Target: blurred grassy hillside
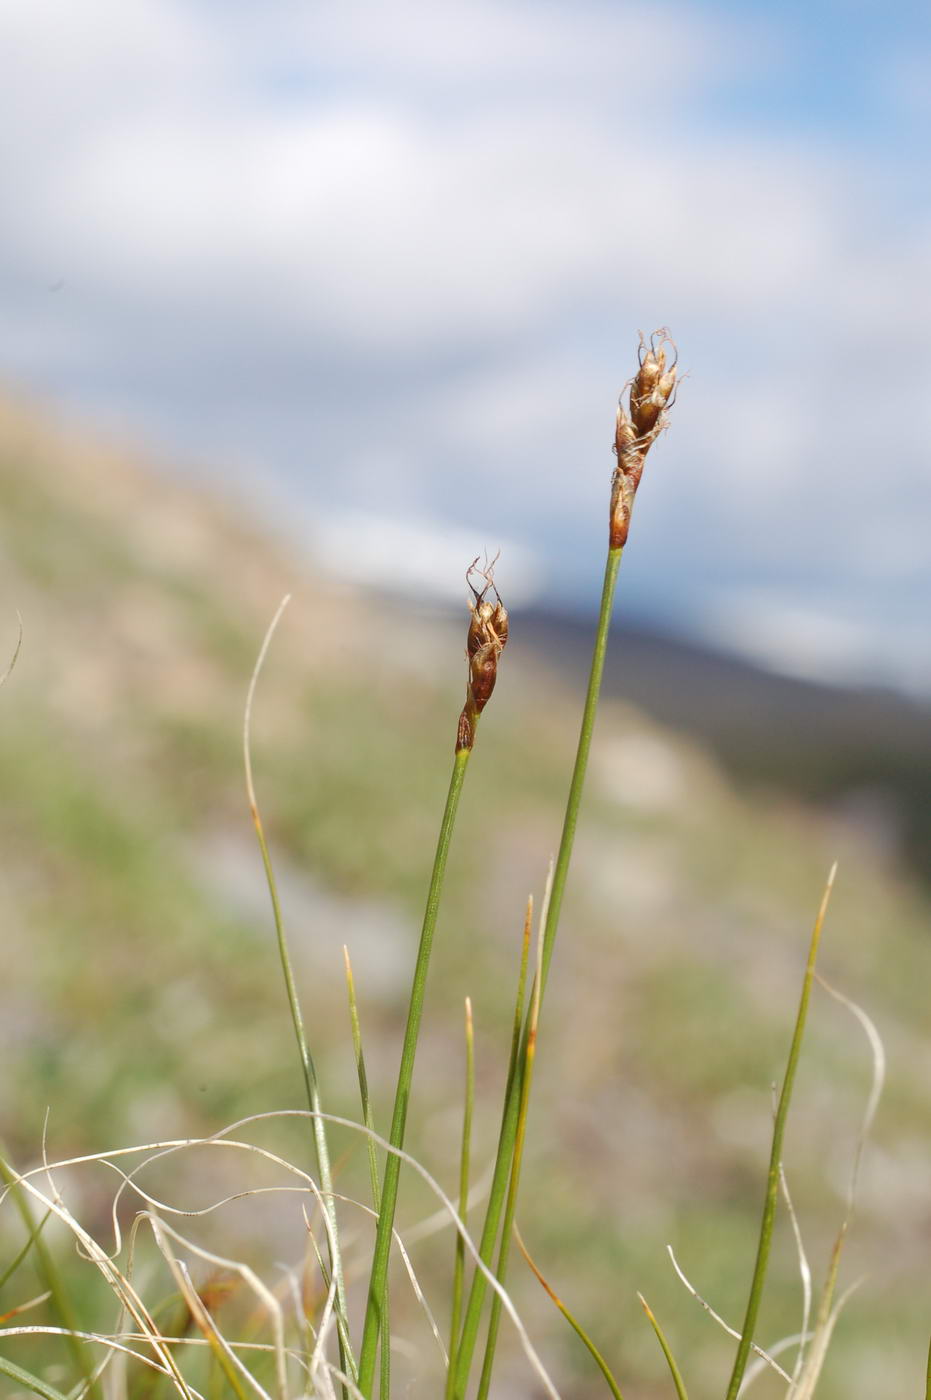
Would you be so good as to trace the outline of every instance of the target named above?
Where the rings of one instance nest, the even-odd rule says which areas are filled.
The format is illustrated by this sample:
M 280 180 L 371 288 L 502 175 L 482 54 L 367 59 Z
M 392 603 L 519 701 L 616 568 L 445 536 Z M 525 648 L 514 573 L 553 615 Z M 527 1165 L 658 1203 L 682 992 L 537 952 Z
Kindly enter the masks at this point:
M 3 1075 L 0 1135 L 18 1166 L 37 1159 L 47 1108 L 50 1156 L 216 1130 L 241 1115 L 303 1102 L 263 881 L 242 787 L 241 736 L 244 693 L 262 634 L 284 591 L 294 593 L 259 687 L 252 744 L 259 798 L 278 871 L 313 1051 L 332 1111 L 358 1116 L 341 947 L 352 950 L 379 1123 L 387 1123 L 406 994 L 464 684 L 465 607 L 458 621 L 340 589 L 219 502 L 9 402 L 0 404 L 0 646 L 11 654 L 23 615 L 22 656 L 0 696 L 0 868 L 5 932 L 0 1034 Z M 749 1276 L 771 1124 L 771 1082 L 781 1075 L 812 916 L 831 860 L 841 860 L 822 963 L 826 976 L 869 1009 L 887 1042 L 890 1080 L 866 1163 L 846 1276 L 868 1275 L 843 1316 L 821 1394 L 826 1398 L 920 1394 L 928 1329 L 929 1162 L 928 907 L 924 896 L 855 830 L 783 799 L 739 798 L 700 748 L 613 703 L 599 716 L 590 786 L 542 1031 L 521 1216 L 523 1235 L 555 1286 L 586 1321 L 636 1397 L 668 1396 L 668 1382 L 634 1294 L 640 1287 L 661 1317 L 697 1395 L 722 1393 L 732 1347 L 673 1278 L 663 1247 L 670 1241 L 699 1291 L 736 1325 Z M 479 735 L 455 837 L 417 1077 L 412 1147 L 452 1190 L 458 1149 L 462 997 L 475 1001 L 480 1095 L 475 1152 L 480 1166 L 491 1158 L 525 895 L 540 891 L 558 834 L 579 716 L 562 680 L 514 637 Z M 789 1136 L 786 1165 L 816 1272 L 824 1269 L 871 1069 L 861 1031 L 832 1001 L 818 995 Z M 601 1396 L 604 1387 L 534 1282 L 515 1269 L 515 1293 L 553 1370 L 574 1397 Z M 770 1340 L 798 1328 L 798 1287 L 792 1244 L 783 1222 L 763 1332 Z M 533 1394 L 516 1354 L 507 1394 Z M 425 1203 L 409 1188 L 401 1212 L 409 1223 Z M 347 1141 L 346 1181 L 365 1168 Z M 507 560 L 498 569 L 507 601 Z

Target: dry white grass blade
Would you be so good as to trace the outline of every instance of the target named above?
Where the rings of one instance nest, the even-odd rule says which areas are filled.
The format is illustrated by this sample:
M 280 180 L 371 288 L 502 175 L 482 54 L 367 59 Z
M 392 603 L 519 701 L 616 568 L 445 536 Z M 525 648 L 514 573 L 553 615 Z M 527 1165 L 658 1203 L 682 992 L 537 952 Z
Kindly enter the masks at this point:
M 18 636 L 16 644 L 10 660 L 5 670 L 0 677 L 0 687 L 8 680 L 14 669 L 20 654 L 24 634 L 24 630 L 22 617 L 17 609 Z
M 835 988 L 816 972 L 816 979 L 826 992 L 853 1015 L 858 1020 L 868 1040 L 872 1058 L 872 1081 L 859 1132 L 852 1165 L 847 1198 L 847 1211 L 848 1221 L 853 1212 L 862 1154 L 881 1098 L 885 1082 L 886 1060 L 883 1043 L 874 1023 L 864 1009 Z
M 250 740 L 251 718 L 258 679 L 275 632 L 285 609 L 290 602 L 291 594 L 286 594 L 281 601 L 266 632 L 250 679 L 244 713 L 243 735 L 244 763 L 248 796 L 253 809 L 257 807 L 251 761 L 251 744 Z
M 667 1245 L 667 1251 L 677 1275 L 688 1291 L 715 1322 L 734 1339 L 740 1340 L 740 1333 L 728 1324 L 723 1319 L 697 1291 L 683 1272 L 678 1263 L 671 1245 Z M 756 1344 L 751 1342 L 751 1348 L 756 1355 L 780 1375 L 787 1383 L 791 1384 L 791 1377 L 773 1358 L 770 1354 Z
M 157 1244 L 167 1263 L 180 1293 L 192 1317 L 203 1333 L 223 1354 L 233 1368 L 241 1373 L 262 1400 L 273 1400 L 246 1370 L 227 1344 L 193 1285 L 186 1265 L 177 1259 L 167 1241 L 159 1233 L 157 1217 L 149 1216 Z
M 805 1355 L 805 1345 L 809 1335 L 812 1295 L 812 1274 L 804 1246 L 798 1221 L 790 1193 L 784 1168 L 781 1161 L 779 1167 L 780 1184 L 787 1209 L 795 1241 L 803 1292 L 803 1309 L 801 1330 L 798 1335 L 799 1347 L 792 1375 L 793 1384 L 801 1373 Z M 770 1354 L 775 1354 L 777 1348 L 769 1348 Z
M 305 1203 L 302 1203 L 302 1214 L 308 1238 L 314 1258 L 322 1279 L 328 1279 L 328 1271 L 314 1231 L 314 1228 Z M 318 1332 L 307 1319 L 307 1324 L 315 1349 L 318 1341 Z M 325 1306 L 320 1331 L 326 1326 L 327 1316 L 327 1311 Z M 329 1294 L 325 1302 L 329 1300 Z
M 327 1363 L 327 1375 L 330 1385 L 329 1394 L 335 1397 L 336 1392 L 333 1384 L 334 1380 L 339 1381 L 341 1385 L 345 1386 L 349 1394 L 356 1400 L 365 1400 L 355 1380 L 331 1363 Z
M 414 1244 L 432 1236 L 451 1225 L 447 1212 L 442 1207 L 404 1231 L 407 1245 Z M 494 1165 L 492 1161 L 470 1189 L 467 1201 L 467 1208 L 469 1212 L 484 1199 L 490 1187 Z
M 100 1155 L 99 1160 L 123 1177 L 122 1183 L 115 1196 L 111 1209 L 115 1240 L 119 1249 L 120 1230 L 117 1212 L 122 1192 L 128 1188 L 158 1211 L 191 1218 L 209 1215 L 229 1203 L 256 1194 L 293 1192 L 313 1195 L 320 1207 L 325 1228 L 329 1233 L 330 1225 L 329 1213 L 324 1209 L 324 1197 L 312 1176 L 279 1155 L 251 1143 L 234 1140 L 222 1135 L 215 1135 L 211 1138 L 190 1140 L 161 1146 L 130 1172 L 126 1173 L 110 1159 L 117 1154 Z M 288 1173 L 299 1178 L 302 1183 L 300 1187 L 275 1186 L 250 1188 L 198 1209 L 184 1209 L 172 1206 L 145 1192 L 136 1179 L 139 1174 L 153 1163 L 177 1151 L 194 1146 L 212 1146 L 247 1152 L 280 1167 Z M 150 1148 L 146 1147 L 138 1150 L 150 1152 Z
M 833 1250 L 829 1275 L 814 1331 L 811 1348 L 790 1392 L 790 1400 L 811 1400 L 818 1382 L 837 1320 L 844 1305 L 859 1284 L 852 1285 L 831 1308 L 831 1295 L 845 1239 L 853 1216 L 862 1155 L 884 1087 L 886 1060 L 882 1040 L 872 1020 L 861 1007 L 829 984 L 820 974 L 816 973 L 816 979 L 826 992 L 855 1017 L 865 1033 L 870 1049 L 872 1064 L 871 1086 L 856 1142 L 846 1198 L 844 1215 Z
M 320 1209 L 324 1227 L 328 1227 L 328 1215 L 323 1209 L 323 1197 L 313 1178 L 278 1155 L 252 1144 L 224 1138 L 173 1143 L 149 1155 L 130 1172 L 125 1172 L 107 1157 L 100 1156 L 98 1160 L 123 1178 L 111 1205 L 116 1255 L 121 1251 L 122 1239 L 118 1217 L 118 1206 L 124 1191 L 130 1189 L 155 1212 L 190 1218 L 206 1216 L 235 1201 L 258 1195 L 281 1193 L 313 1194 Z M 152 1163 L 185 1147 L 207 1145 L 250 1152 L 300 1177 L 304 1184 L 296 1187 L 281 1185 L 251 1188 L 228 1195 L 203 1207 L 188 1209 L 174 1206 L 145 1190 L 137 1178 Z M 410 1279 L 413 1291 L 439 1348 L 445 1364 L 448 1360 L 442 1336 L 425 1294 L 420 1284 L 401 1235 L 395 1230 L 394 1239 Z M 371 1208 L 349 1197 L 337 1194 L 334 1199 L 352 1205 L 367 1215 L 375 1216 Z M 305 1211 L 305 1220 L 318 1260 L 322 1267 L 322 1258 Z M 213 1262 L 238 1270 L 236 1263 L 213 1258 Z M 443 1224 L 449 1223 L 446 1211 L 440 1211 L 433 1216 L 439 1216 Z M 143 1212 L 134 1223 L 134 1231 L 149 1213 Z M 190 1240 L 183 1240 L 188 1247 L 197 1250 Z M 253 1278 L 253 1288 L 259 1282 Z
M 182 1236 L 153 1212 L 144 1212 L 150 1222 L 156 1242 L 184 1294 L 189 1308 L 201 1327 L 211 1332 L 234 1366 L 243 1374 L 263 1400 L 270 1400 L 268 1394 L 253 1378 L 223 1338 L 190 1282 L 186 1265 L 177 1259 L 168 1242 L 169 1236 L 199 1257 L 217 1266 L 238 1274 L 254 1293 L 268 1313 L 272 1326 L 279 1400 L 287 1400 L 287 1372 L 285 1356 L 283 1316 L 281 1306 L 268 1288 L 248 1266 L 209 1251 Z M 186 1287 L 181 1283 L 182 1277 L 186 1282 Z
M 286 1265 L 281 1265 L 284 1275 L 286 1286 L 294 1314 L 294 1320 L 299 1332 L 305 1333 L 307 1342 L 311 1344 L 316 1341 L 316 1332 L 306 1313 L 301 1287 L 301 1280 L 296 1270 Z
M 315 1390 L 321 1373 L 326 1374 L 327 1360 L 325 1354 L 325 1346 L 332 1331 L 335 1319 L 334 1313 L 336 1294 L 336 1281 L 331 1277 L 310 1363 L 310 1377 Z
M 161 1361 L 179 1393 L 187 1400 L 191 1400 L 192 1393 L 176 1365 L 168 1349 L 160 1342 L 159 1331 L 144 1304 L 129 1280 L 115 1265 L 93 1238 L 72 1215 L 63 1202 L 45 1195 L 29 1178 L 32 1173 L 14 1175 L 14 1184 L 18 1183 L 44 1207 L 60 1218 L 74 1236 L 85 1257 L 98 1268 L 111 1290 L 147 1339 L 155 1354 Z M 47 1171 L 45 1166 L 38 1171 Z
M 407 1271 L 415 1296 L 422 1309 L 439 1348 L 443 1361 L 444 1367 L 448 1366 L 448 1354 L 434 1316 L 421 1287 L 407 1250 L 401 1237 L 393 1228 L 392 1234 Z
M 15 1316 L 20 1316 L 24 1314 L 48 1300 L 51 1296 L 51 1290 L 47 1290 L 41 1294 L 23 1303 L 18 1305 L 3 1314 L 4 1318 L 9 1318 Z
M 836 1323 L 844 1306 L 851 1296 L 861 1284 L 859 1280 L 845 1290 L 826 1318 L 817 1325 L 806 1364 L 798 1382 L 790 1389 L 788 1400 L 812 1400 L 823 1366 Z
M 328 1113 L 313 1115 L 307 1110 L 292 1109 L 251 1115 L 230 1125 L 223 1133 L 233 1132 L 250 1123 L 282 1118 L 307 1118 L 318 1116 L 327 1122 L 370 1137 L 381 1149 L 392 1153 L 419 1175 L 429 1189 L 440 1202 L 456 1229 L 462 1236 L 467 1252 L 494 1292 L 498 1294 L 516 1332 L 524 1353 L 538 1377 L 546 1393 L 553 1400 L 560 1400 L 559 1393 L 531 1341 L 527 1332 L 507 1291 L 480 1258 L 477 1247 L 452 1202 L 435 1179 L 417 1160 L 401 1149 L 395 1147 L 377 1133 L 356 1121 Z M 208 1141 L 219 1141 L 223 1135 L 218 1134 Z
M 2 1327 L 3 1338 L 10 1336 L 52 1336 L 74 1338 L 81 1341 L 98 1344 L 109 1349 L 111 1353 L 123 1354 L 161 1375 L 171 1376 L 164 1366 L 147 1355 L 134 1349 L 127 1343 L 133 1340 L 144 1342 L 150 1340 L 140 1334 L 132 1335 L 123 1340 L 107 1334 L 74 1330 L 48 1325 Z M 194 1400 L 204 1400 L 203 1396 L 194 1387 L 190 1387 L 190 1393 Z M 164 1342 L 168 1343 L 175 1339 L 161 1338 Z
M 275 1163 L 300 1180 L 319 1202 L 325 1198 L 311 1177 L 286 1159 L 252 1143 L 232 1139 L 230 1135 L 252 1124 L 285 1119 L 306 1120 L 315 1118 L 369 1137 L 384 1151 L 393 1153 L 421 1178 L 464 1241 L 466 1251 L 491 1288 L 499 1296 L 526 1357 L 545 1392 L 553 1400 L 561 1400 L 558 1392 L 531 1340 L 508 1293 L 479 1257 L 478 1249 L 453 1204 L 434 1177 L 413 1157 L 357 1121 L 328 1113 L 313 1114 L 307 1109 L 286 1109 L 248 1115 L 209 1137 L 166 1140 L 67 1158 L 53 1164 L 53 1169 L 100 1163 L 116 1171 L 135 1190 L 139 1189 L 133 1177 L 144 1167 L 161 1156 L 191 1148 L 215 1147 L 249 1152 Z M 186 1385 L 137 1294 L 99 1245 L 72 1219 L 64 1207 L 55 1207 L 28 1178 L 44 1171 L 45 1167 L 33 1169 L 18 1178 L 40 1203 L 62 1215 L 110 1283 L 113 1292 L 157 1352 L 185 1400 L 193 1400 L 193 1391 Z M 322 1344 L 330 1327 L 319 1328 L 316 1364 L 319 1370 L 332 1367 L 323 1355 Z M 145 1155 L 147 1160 L 126 1173 L 116 1165 L 117 1159 Z M 119 1247 L 121 1238 L 118 1222 L 114 1219 L 114 1237 Z M 322 1210 L 325 1227 L 329 1229 L 329 1212 Z M 0 1202 L 6 1193 L 6 1189 L 0 1192 Z M 331 1316 L 333 1303 L 327 1302 Z
M 770 1368 L 768 1362 L 758 1356 L 748 1367 L 738 1393 L 738 1397 L 742 1397 L 753 1383 L 759 1376 L 768 1372 Z M 810 1339 L 810 1334 L 797 1333 L 780 1339 L 775 1343 L 766 1349 L 769 1356 L 774 1357 L 791 1348 L 797 1346 Z

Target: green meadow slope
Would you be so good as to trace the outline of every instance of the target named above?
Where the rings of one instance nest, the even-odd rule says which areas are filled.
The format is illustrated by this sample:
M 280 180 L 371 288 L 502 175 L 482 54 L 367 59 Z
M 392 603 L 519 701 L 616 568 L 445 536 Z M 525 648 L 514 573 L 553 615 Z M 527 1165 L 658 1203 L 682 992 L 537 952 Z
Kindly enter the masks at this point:
M 332 1111 L 358 1116 L 341 946 L 352 951 L 378 1122 L 387 1123 L 406 994 L 464 684 L 465 624 L 337 587 L 225 506 L 111 448 L 6 402 L 0 408 L 0 647 L 11 653 L 22 614 L 23 652 L 0 696 L 0 872 L 3 902 L 0 1137 L 18 1166 L 38 1159 L 47 1109 L 49 1156 L 211 1132 L 246 1114 L 301 1105 L 301 1084 L 241 773 L 242 708 L 250 672 L 264 629 L 285 590 L 293 594 L 260 684 L 254 719 L 254 763 L 260 802 L 279 875 L 313 1052 Z M 698 1290 L 736 1325 L 745 1298 L 768 1147 L 772 1081 L 780 1076 L 811 922 L 831 860 L 841 865 L 821 963 L 826 977 L 870 1010 L 887 1044 L 889 1083 L 866 1160 L 845 1278 L 867 1277 L 841 1319 L 821 1391 L 823 1398 L 922 1395 L 929 1313 L 931 1107 L 928 1020 L 929 909 L 924 895 L 855 832 L 798 805 L 737 796 L 705 752 L 623 706 L 607 705 L 598 721 L 592 775 L 543 1025 L 520 1216 L 523 1235 L 556 1288 L 587 1322 L 632 1395 L 650 1400 L 670 1390 L 634 1291 L 641 1288 L 662 1319 L 696 1395 L 722 1394 L 732 1346 L 674 1279 L 663 1248 L 671 1242 Z M 412 1148 L 452 1191 L 458 1151 L 463 995 L 475 1002 L 480 1103 L 476 1123 L 477 1171 L 491 1158 L 525 898 L 541 894 L 573 756 L 578 714 L 558 675 L 514 649 L 483 721 L 455 835 L 417 1078 Z M 824 1271 L 870 1076 L 869 1051 L 853 1019 L 822 994 L 817 995 L 785 1160 L 816 1278 Z M 519 1263 L 513 1289 L 546 1358 L 573 1397 L 601 1396 L 604 1384 Z M 782 1221 L 762 1333 L 770 1341 L 798 1328 L 799 1284 L 790 1234 Z M 364 1156 L 347 1136 L 337 1160 L 348 1193 L 366 1193 Z M 508 1395 L 534 1394 L 509 1333 Z M 21 1274 L 0 1293 L 0 1314 L 29 1293 Z M 402 1199 L 402 1225 L 430 1208 L 412 1187 Z M 27 1365 L 42 1355 L 11 1338 L 2 1353 Z M 88 1188 L 86 1212 L 105 1228 L 106 1200 Z M 0 1214 L 4 1258 L 22 1238 Z M 397 1367 L 418 1376 L 419 1357 L 401 1355 Z M 267 1215 L 259 1228 L 284 1250 Z

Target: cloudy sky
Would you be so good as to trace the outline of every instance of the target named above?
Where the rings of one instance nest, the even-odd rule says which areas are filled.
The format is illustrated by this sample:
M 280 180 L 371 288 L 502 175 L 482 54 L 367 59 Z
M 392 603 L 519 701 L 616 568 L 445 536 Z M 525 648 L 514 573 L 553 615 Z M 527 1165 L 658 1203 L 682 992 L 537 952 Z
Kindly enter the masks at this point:
M 622 585 L 627 615 L 716 639 L 801 674 L 877 678 L 931 694 L 931 468 L 931 14 L 926 5 L 858 0 L 633 3 L 587 0 L 1 0 L 0 377 L 144 441 L 247 494 L 354 568 L 445 573 L 460 589 L 462 555 L 502 543 L 501 589 L 537 586 L 574 605 L 597 596 L 603 558 L 614 402 L 634 363 L 637 330 L 670 325 L 690 373 L 641 491 Z

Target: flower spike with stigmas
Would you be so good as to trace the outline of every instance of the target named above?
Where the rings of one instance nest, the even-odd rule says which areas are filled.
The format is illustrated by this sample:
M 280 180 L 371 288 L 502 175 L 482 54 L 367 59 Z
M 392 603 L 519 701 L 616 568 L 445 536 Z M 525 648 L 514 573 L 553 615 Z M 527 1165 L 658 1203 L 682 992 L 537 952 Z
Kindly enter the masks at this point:
M 477 558 L 467 572 L 467 581 L 474 597 L 468 604 L 472 613 L 467 638 L 467 655 L 469 666 L 466 701 L 459 719 L 456 750 L 471 749 L 474 743 L 476 722 L 492 693 L 497 677 L 497 663 L 508 638 L 508 614 L 501 601 L 493 581 L 493 563 L 480 571 Z M 473 574 L 477 574 L 484 582 L 480 590 L 472 582 Z M 489 590 L 494 594 L 494 602 L 487 601 Z
M 653 332 L 648 345 L 641 333 L 639 370 L 629 385 L 629 403 L 625 409 L 623 393 L 617 411 L 615 447 L 617 459 L 612 486 L 609 545 L 611 549 L 623 548 L 627 540 L 634 499 L 640 482 L 647 452 L 666 425 L 665 409 L 672 404 L 676 382 L 676 349 L 666 329 Z M 667 369 L 666 346 L 672 348 L 674 359 Z

